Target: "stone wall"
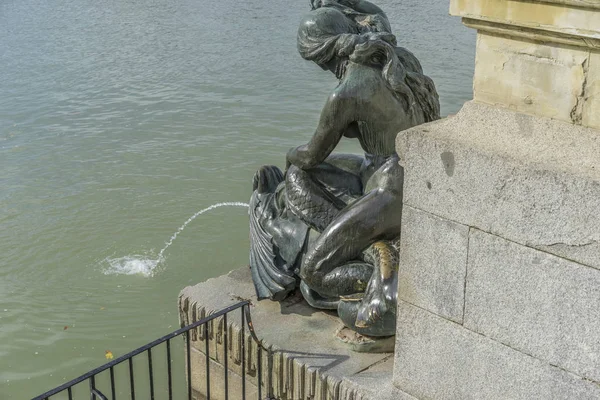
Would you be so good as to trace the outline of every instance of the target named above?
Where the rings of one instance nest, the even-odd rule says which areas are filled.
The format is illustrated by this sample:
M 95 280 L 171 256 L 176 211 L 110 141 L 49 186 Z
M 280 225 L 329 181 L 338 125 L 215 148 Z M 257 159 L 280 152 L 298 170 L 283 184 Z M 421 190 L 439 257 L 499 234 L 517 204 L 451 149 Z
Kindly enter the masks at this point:
M 419 399 L 595 399 L 600 397 L 600 137 L 595 130 L 470 102 L 455 117 L 413 129 L 398 136 L 397 149 L 405 168 L 405 192 L 399 277 L 399 315 L 395 359 L 394 384 L 403 391 Z
M 600 130 L 600 23 L 600 0 L 451 0 L 450 12 L 478 32 L 473 101 L 466 104 L 456 116 L 399 133 L 396 147 L 405 169 L 397 335 L 393 383 L 403 391 L 419 399 L 600 399 Z

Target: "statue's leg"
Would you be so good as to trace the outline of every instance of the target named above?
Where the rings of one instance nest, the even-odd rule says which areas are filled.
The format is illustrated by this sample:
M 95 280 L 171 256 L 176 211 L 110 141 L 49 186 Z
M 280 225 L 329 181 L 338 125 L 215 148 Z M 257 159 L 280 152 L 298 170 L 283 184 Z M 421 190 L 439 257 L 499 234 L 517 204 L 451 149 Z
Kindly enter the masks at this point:
M 287 206 L 305 223 L 319 232 L 323 231 L 346 206 L 348 201 L 353 200 L 362 195 L 362 183 L 359 175 L 337 167 L 328 163 L 323 163 L 317 167 L 307 170 L 303 170 L 295 166 L 291 166 L 286 173 L 286 188 Z
M 365 157 L 360 155 L 355 154 L 339 153 L 333 153 L 325 159 L 325 163 L 329 164 L 344 171 L 349 172 L 355 175 L 360 175 L 362 169 L 365 162 Z
M 369 281 L 366 291 L 357 295 L 342 297 L 338 304 L 338 314 L 346 326 L 359 333 L 371 336 L 386 336 L 395 334 L 397 301 L 399 238 L 393 241 L 377 241 L 363 252 L 365 260 L 374 265 L 373 275 Z
M 334 296 L 330 296 L 322 295 L 309 287 L 304 281 L 301 282 L 300 288 L 304 298 L 312 307 L 323 309 L 337 309 L 341 300 L 340 296 L 351 296 L 360 294 L 363 299 L 362 293 L 368 285 L 369 281 L 373 275 L 373 265 L 359 261 L 354 261 L 335 268 L 326 278 L 336 285 L 338 295 Z
M 328 298 L 329 297 L 324 297 L 308 287 L 305 282 L 301 282 L 299 287 L 303 297 L 311 307 L 320 309 L 337 310 L 340 302 L 340 298 L 336 297 Z
M 310 288 L 316 291 L 323 296 L 340 296 L 340 290 L 355 285 L 360 271 L 355 270 L 356 264 L 350 264 L 347 269 L 345 265 L 351 261 L 359 259 L 363 251 L 374 242 L 381 239 L 392 239 L 400 235 L 402 196 L 401 192 L 378 188 L 373 190 L 341 211 L 337 216 L 327 227 L 306 254 L 301 267 L 300 276 Z

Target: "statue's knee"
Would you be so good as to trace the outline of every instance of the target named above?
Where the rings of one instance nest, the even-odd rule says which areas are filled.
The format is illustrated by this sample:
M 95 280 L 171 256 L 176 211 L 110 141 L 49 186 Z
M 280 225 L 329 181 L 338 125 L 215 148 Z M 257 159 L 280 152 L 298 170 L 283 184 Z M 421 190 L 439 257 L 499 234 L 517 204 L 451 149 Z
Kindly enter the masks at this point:
M 287 200 L 290 205 L 300 208 L 302 208 L 306 201 L 308 176 L 307 172 L 293 165 L 286 171 L 285 185 L 287 196 Z
M 289 185 L 295 185 L 293 186 L 301 185 L 303 181 L 305 181 L 307 177 L 307 173 L 299 167 L 293 165 L 288 168 L 286 175 L 286 184 Z

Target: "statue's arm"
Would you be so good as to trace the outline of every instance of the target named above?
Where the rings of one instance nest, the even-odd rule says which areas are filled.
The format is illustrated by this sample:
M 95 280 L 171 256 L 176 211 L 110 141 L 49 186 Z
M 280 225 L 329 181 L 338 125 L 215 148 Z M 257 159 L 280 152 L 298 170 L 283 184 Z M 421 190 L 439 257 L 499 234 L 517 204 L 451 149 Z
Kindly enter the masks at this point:
M 341 139 L 346 129 L 351 123 L 349 111 L 350 107 L 344 105 L 342 100 L 334 93 L 328 100 L 321 113 L 319 124 L 312 138 L 307 144 L 291 149 L 287 155 L 287 165 L 292 164 L 302 169 L 307 169 L 312 168 L 320 164 L 330 155 Z

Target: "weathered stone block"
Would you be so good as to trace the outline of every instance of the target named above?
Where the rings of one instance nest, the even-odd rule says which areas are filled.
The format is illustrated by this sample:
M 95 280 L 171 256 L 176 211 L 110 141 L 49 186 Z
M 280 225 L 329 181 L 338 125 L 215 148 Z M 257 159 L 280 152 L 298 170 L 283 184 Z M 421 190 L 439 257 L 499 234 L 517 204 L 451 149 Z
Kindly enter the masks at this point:
M 492 104 L 507 105 L 516 111 L 559 119 L 564 121 L 582 123 L 583 112 L 581 95 L 586 84 L 590 50 L 581 48 L 563 46 L 559 48 L 555 45 L 540 44 L 487 34 L 478 34 L 474 85 L 474 100 Z
M 412 305 L 400 301 L 398 311 L 398 326 L 394 374 L 394 384 L 403 391 L 419 399 L 478 400 L 511 399 L 516 400 L 551 399 L 556 400 L 565 399 L 600 399 L 600 386 L 561 369 L 522 353 Z
M 583 115 L 582 125 L 593 127 L 600 129 L 600 51 L 592 51 L 590 54 L 590 60 L 587 66 L 587 80 L 584 93 L 583 94 L 583 103 L 582 107 Z
M 477 230 L 472 229 L 469 241 L 469 256 L 464 326 L 538 358 L 600 383 L 600 271 L 533 249 L 503 239 Z
M 393 384 L 392 374 L 394 359 L 392 355 L 390 358 L 381 363 L 377 364 L 358 374 L 350 376 L 344 378 L 343 383 L 340 388 L 340 398 L 350 400 L 364 400 L 368 399 L 387 400 L 417 400 L 415 397 L 411 396 L 397 388 Z
M 533 117 L 477 103 L 470 102 L 454 117 L 401 132 L 397 138 L 397 151 L 405 167 L 404 204 L 510 239 L 523 244 L 550 252 L 600 269 L 600 169 L 598 165 L 600 150 L 600 137 L 595 130 L 548 119 Z
M 474 81 L 474 100 L 505 107 L 525 113 L 567 121 L 575 124 L 599 128 L 598 109 L 599 93 L 592 88 L 596 64 L 594 60 L 600 47 L 600 7 L 597 1 L 575 0 L 546 0 L 540 1 L 518 0 L 451 0 L 450 14 L 463 17 L 463 24 L 478 30 L 477 54 Z
M 200 352 L 196 349 L 192 348 L 191 357 L 192 389 L 197 393 L 196 397 L 200 399 L 205 399 L 207 394 L 206 365 L 206 359 L 205 354 Z M 223 400 L 226 398 L 225 393 L 225 367 L 209 357 L 210 398 L 216 400 Z M 242 398 L 242 377 L 229 369 L 227 372 L 228 380 L 228 398 L 233 399 Z M 245 393 L 247 399 L 256 399 L 258 394 L 258 389 L 256 385 L 256 380 L 247 375 L 245 385 Z
M 464 290 L 467 260 L 468 233 L 469 227 L 440 218 L 406 205 L 403 209 L 403 229 L 401 241 L 401 255 L 398 275 L 399 287 L 398 295 L 400 299 L 428 310 L 456 322 L 461 323 L 463 318 Z

